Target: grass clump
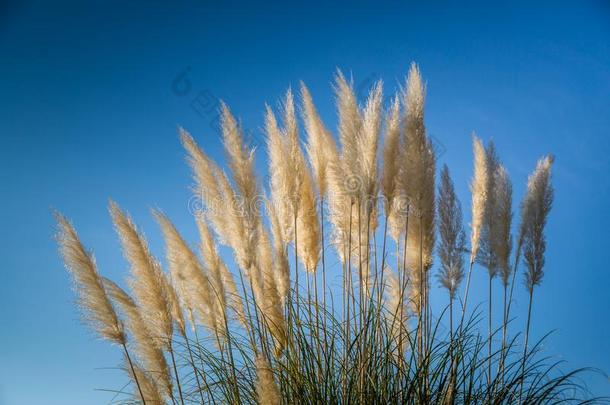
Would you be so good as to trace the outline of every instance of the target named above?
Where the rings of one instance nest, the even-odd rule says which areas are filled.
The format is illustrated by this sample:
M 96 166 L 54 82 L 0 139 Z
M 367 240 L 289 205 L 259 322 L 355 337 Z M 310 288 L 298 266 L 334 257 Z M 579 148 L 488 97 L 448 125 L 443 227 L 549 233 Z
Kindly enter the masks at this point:
M 297 109 L 290 89 L 280 106 L 280 120 L 269 106 L 265 115 L 270 184 L 264 190 L 255 172 L 254 151 L 245 144 L 239 124 L 224 104 L 221 109 L 223 139 L 228 159 L 228 173 L 218 167 L 183 128 L 180 133 L 203 209 L 194 213 L 201 240 L 196 252 L 163 212 L 154 211 L 166 244 L 167 273 L 149 249 L 145 238 L 128 214 L 111 201 L 110 212 L 130 269 L 129 292 L 99 275 L 92 255 L 86 252 L 71 224 L 58 214 L 60 251 L 75 283 L 83 313 L 100 336 L 120 346 L 125 354 L 127 375 L 133 383 L 133 393 L 119 392 L 124 403 L 340 404 L 595 403 L 576 377 L 586 369 L 567 372 L 529 341 L 534 291 L 542 281 L 546 243 L 544 230 L 553 199 L 551 180 L 552 157 L 542 157 L 529 179 L 516 236 L 512 236 L 512 185 L 492 143 L 486 145 L 474 135 L 474 173 L 471 183 L 470 247 L 463 226 L 462 210 L 448 168 L 443 166 L 437 187 L 437 158 L 424 124 L 425 87 L 417 66 L 412 64 L 403 93 L 394 98 L 387 112 L 383 108 L 382 83 L 374 84 L 364 105 L 359 105 L 350 82 L 339 72 L 335 83 L 339 126 L 335 138 L 319 117 L 308 89 L 301 83 L 300 113 L 305 130 L 305 142 L 302 146 Z M 486 333 L 480 328 L 484 313 L 468 306 L 471 275 L 476 265 L 488 270 L 489 292 Z M 510 310 L 520 262 L 524 263 L 529 310 L 523 333 L 511 319 Z M 447 307 L 440 313 L 433 313 L 430 306 L 430 284 L 434 274 L 447 293 Z M 493 285 L 501 279 L 503 316 L 500 321 L 492 319 Z

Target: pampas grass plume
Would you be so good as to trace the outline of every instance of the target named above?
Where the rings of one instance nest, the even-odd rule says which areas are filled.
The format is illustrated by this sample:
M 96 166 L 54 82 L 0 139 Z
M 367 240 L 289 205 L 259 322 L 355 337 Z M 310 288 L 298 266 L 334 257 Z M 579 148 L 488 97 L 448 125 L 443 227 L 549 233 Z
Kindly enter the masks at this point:
M 279 405 L 281 402 L 281 396 L 275 381 L 272 370 L 267 360 L 260 354 L 256 359 L 256 366 L 257 378 L 256 391 L 258 402 L 262 405 Z
M 126 324 L 133 340 L 136 354 L 140 362 L 144 365 L 146 372 L 146 379 L 144 383 L 138 378 L 144 395 L 148 402 L 149 396 L 147 396 L 143 385 L 146 385 L 146 381 L 150 381 L 156 386 L 155 395 L 150 397 L 153 398 L 160 393 L 166 398 L 170 398 L 172 393 L 172 381 L 168 365 L 162 351 L 155 344 L 155 339 L 151 335 L 138 307 L 131 297 L 122 289 L 116 284 L 110 280 L 105 278 L 103 281 L 105 286 L 113 300 L 122 311 L 125 317 Z
M 539 159 L 535 171 L 528 177 L 527 193 L 521 208 L 522 216 L 522 223 L 521 232 L 523 240 L 524 252 L 524 259 L 527 266 L 526 277 L 526 287 L 531 291 L 535 286 L 540 284 L 542 280 L 545 261 L 546 240 L 544 230 L 547 220 L 548 214 L 552 206 L 554 195 L 554 191 L 551 182 L 551 167 L 554 159 L 551 155 Z
M 134 294 L 137 303 L 142 310 L 142 315 L 151 333 L 160 347 L 170 348 L 173 329 L 173 318 L 171 312 L 171 305 L 165 285 L 165 280 L 160 265 L 152 255 L 144 238 L 138 231 L 130 218 L 126 216 L 114 202 L 110 201 L 110 213 L 116 230 L 121 242 L 125 258 L 129 262 L 132 275 L 130 286 Z
M 473 135 L 474 167 L 474 175 L 470 186 L 472 197 L 471 241 L 471 249 L 470 262 L 473 262 L 477 256 L 480 244 L 480 238 L 488 199 L 487 192 L 488 174 L 487 159 L 484 146 L 479 138 Z
M 59 231 L 57 237 L 60 253 L 73 280 L 78 297 L 78 305 L 82 309 L 84 318 L 91 327 L 104 339 L 117 344 L 125 344 L 125 337 L 123 327 L 106 293 L 102 279 L 97 270 L 94 258 L 85 248 L 79 239 L 75 229 L 67 219 L 59 213 L 55 213 Z

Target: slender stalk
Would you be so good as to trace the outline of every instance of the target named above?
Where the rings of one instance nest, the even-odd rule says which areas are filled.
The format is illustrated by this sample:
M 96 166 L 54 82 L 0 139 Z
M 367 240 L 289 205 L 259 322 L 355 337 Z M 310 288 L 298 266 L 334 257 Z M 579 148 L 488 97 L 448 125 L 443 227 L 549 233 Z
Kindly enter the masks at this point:
M 297 212 L 295 207 L 294 212 L 294 251 L 295 273 L 295 295 L 297 307 L 297 321 L 299 314 L 299 290 L 298 257 L 298 243 L 297 220 Z
M 362 330 L 364 326 L 364 309 L 363 268 L 362 257 L 361 218 L 362 208 L 360 198 L 358 201 L 358 257 L 359 263 L 358 267 L 359 277 L 359 309 L 358 313 L 359 321 L 359 326 Z M 361 332 L 358 344 L 358 362 L 360 363 L 358 384 L 360 396 L 360 402 L 362 402 L 364 371 L 362 363 L 363 359 L 363 335 Z
M 518 263 L 520 256 L 521 247 L 522 247 L 520 243 L 517 247 L 514 264 L 513 269 L 513 276 L 512 278 L 510 292 L 507 306 L 506 315 L 506 320 L 508 321 L 510 313 L 510 309 L 511 307 L 514 288 L 517 270 Z
M 386 250 L 387 230 L 388 225 L 387 212 L 387 207 L 385 211 L 386 212 L 383 236 L 382 253 L 381 268 L 379 277 L 377 277 L 377 272 L 376 272 L 374 285 L 373 290 L 377 287 L 378 289 L 378 302 L 377 319 L 380 319 L 382 308 L 382 304 L 384 289 L 384 273 L 386 254 L 385 255 Z M 377 245 L 375 240 L 375 268 L 377 268 L 377 250 L 376 252 Z M 377 331 L 381 339 L 381 330 L 380 332 L 381 323 L 378 323 Z
M 317 273 L 313 272 L 312 276 L 314 284 L 315 311 L 316 321 L 316 331 L 315 336 L 317 352 L 319 368 L 318 366 L 318 377 L 321 377 L 322 373 L 322 361 L 323 357 L 322 354 L 322 350 L 320 338 L 320 314 L 319 307 L 318 292 Z M 308 282 L 308 288 L 309 286 L 309 280 Z
M 348 331 L 347 324 L 347 319 L 349 315 L 348 310 L 349 306 L 347 284 L 347 280 L 346 261 L 344 260 L 342 264 L 343 272 L 343 290 L 342 288 L 343 302 L 342 309 L 343 315 L 344 341 L 342 350 L 343 352 L 343 371 L 345 374 L 342 383 L 342 390 L 343 398 L 345 398 L 346 392 L 346 387 L 347 373 L 346 369 L 347 365 L 347 339 Z M 344 257 L 348 256 L 347 255 L 347 250 L 345 242 L 343 247 L 344 253 Z
M 176 384 L 178 387 L 179 394 L 181 402 L 182 405 L 184 405 L 184 401 L 182 391 L 181 385 L 178 372 L 172 347 L 170 342 L 168 349 L 168 350 L 170 354 L 172 362 L 174 372 L 176 380 Z
M 252 320 L 253 318 L 251 314 L 250 305 L 242 271 L 240 267 L 238 272 L 243 295 L 244 298 L 248 321 L 250 327 L 246 328 L 251 345 L 255 355 L 257 355 L 258 351 L 256 342 L 256 338 L 254 335 L 254 325 Z M 256 306 L 255 302 L 253 306 Z
M 320 199 L 320 215 L 321 237 L 321 250 L 322 272 L 322 287 L 323 295 L 322 299 L 323 313 L 324 314 L 323 319 L 324 337 L 325 347 L 327 344 L 327 317 L 325 316 L 325 312 L 327 308 L 326 303 L 326 280 L 325 257 L 325 251 L 324 224 L 324 200 L 322 196 Z
M 489 312 L 488 323 L 488 386 L 492 385 L 491 384 L 492 364 L 491 358 L 492 352 L 492 275 L 490 272 L 489 277 L 489 299 L 488 308 Z
M 189 356 L 193 369 L 194 374 L 195 376 L 197 387 L 199 391 L 202 402 L 202 404 L 205 403 L 204 395 L 203 394 L 203 390 L 201 386 L 197 368 L 195 365 L 194 359 L 192 353 L 191 347 L 190 346 L 188 337 L 184 333 L 183 337 L 186 343 L 187 350 L 189 354 Z
M 241 403 L 241 401 L 238 383 L 237 377 L 235 372 L 236 368 L 234 360 L 232 345 L 231 333 L 229 327 L 226 311 L 223 311 L 223 319 L 225 327 L 228 349 L 227 349 L 231 366 L 232 376 L 234 380 L 236 395 L 238 403 Z M 217 338 L 218 340 L 218 333 Z
M 454 340 L 453 333 L 453 302 L 454 298 L 450 296 L 450 301 L 449 306 L 450 306 L 449 310 L 450 314 L 450 353 L 451 363 L 453 366 L 453 338 Z
M 527 355 L 528 342 L 529 338 L 530 323 L 531 319 L 532 304 L 533 298 L 533 288 L 534 287 L 530 288 L 529 296 L 528 313 L 525 336 L 524 351 L 522 361 L 522 365 L 521 370 L 524 375 Z M 522 398 L 523 388 L 524 382 L 524 378 L 523 378 L 520 385 L 519 404 L 521 404 Z
M 464 300 L 462 304 L 462 311 L 460 323 L 459 328 L 460 334 L 462 330 L 464 318 L 467 305 L 471 276 L 472 271 L 474 262 L 474 258 L 470 259 L 469 268 L 467 279 Z
M 449 396 L 446 402 L 452 404 L 455 387 L 454 388 L 457 369 L 457 364 L 454 357 L 454 346 L 453 323 L 453 305 L 454 297 L 450 294 L 449 309 L 449 317 L 450 321 L 449 323 L 450 329 L 449 333 L 450 337 L 450 344 L 449 348 L 450 352 L 450 360 L 451 368 L 449 378 L 449 383 L 448 392 Z
M 361 203 L 359 199 L 358 204 L 358 259 L 359 289 L 359 314 L 360 327 L 362 327 L 363 319 L 363 283 L 362 255 L 362 251 L 361 230 Z M 360 350 L 360 344 L 359 346 L 359 352 Z
M 405 227 L 404 248 L 403 257 L 402 274 L 399 270 L 399 282 L 401 290 L 400 295 L 400 320 L 401 324 L 404 317 L 404 313 L 403 304 L 405 297 L 404 298 L 407 283 L 406 282 L 407 279 L 406 274 L 406 257 L 408 237 L 410 207 L 411 205 L 407 205 L 407 211 L 405 221 Z M 403 328 L 401 327 L 399 331 L 399 346 L 402 351 L 403 345 Z M 418 334 L 419 337 L 419 330 Z
M 503 387 L 504 385 L 504 351 L 506 339 L 507 312 L 506 314 L 507 306 L 507 295 L 508 291 L 506 283 L 503 289 L 503 316 L 502 339 L 501 355 L 500 362 L 500 369 L 501 381 Z
M 352 200 L 350 203 L 350 208 L 348 240 L 348 257 L 346 270 L 344 274 L 344 278 L 346 281 L 346 293 L 347 301 L 346 305 L 347 313 L 346 321 L 345 348 L 344 371 L 345 372 L 344 389 L 344 401 L 347 394 L 347 371 L 348 349 L 351 331 L 350 328 L 350 320 L 351 316 L 350 311 L 350 292 L 352 287 L 351 276 L 351 246 L 353 202 Z
M 420 314 L 420 322 L 423 322 L 423 327 L 420 353 L 423 357 L 425 370 L 423 374 L 424 378 L 424 395 L 427 396 L 428 386 L 428 361 L 426 360 L 427 356 L 428 341 L 427 320 L 427 273 L 423 265 L 423 230 L 422 217 L 421 213 L 419 218 L 420 228 L 419 242 L 420 274 L 420 306 L 419 310 Z M 424 282 L 424 275 L 426 275 L 426 282 Z
M 125 344 L 126 343 L 122 343 L 122 346 L 127 359 L 131 369 L 134 380 L 137 386 L 138 390 L 139 393 L 142 400 L 143 405 L 147 405 L 139 383 L 133 364 L 127 348 Z
M 384 275 L 386 255 L 386 251 L 387 231 L 388 225 L 387 210 L 386 208 L 386 213 L 384 221 L 384 227 L 382 247 L 382 256 L 380 273 L 379 290 L 379 305 L 381 305 L 382 296 L 383 296 L 384 285 L 383 281 L 384 279 Z
M 425 309 L 425 292 L 424 281 L 423 258 L 423 237 L 422 216 L 420 215 L 419 221 L 420 225 L 419 246 L 419 255 L 420 259 L 419 272 L 420 284 L 419 305 L 419 314 L 420 320 L 423 324 L 422 335 L 422 346 L 421 350 L 423 355 L 423 349 L 425 346 L 425 339 L 427 339 L 426 332 Z
M 516 276 L 518 263 L 520 256 L 521 247 L 521 243 L 519 243 L 516 250 L 515 259 L 512 271 L 512 278 L 510 292 L 508 300 L 505 299 L 505 309 L 503 327 L 503 337 L 501 355 L 502 374 L 502 378 L 504 378 L 504 366 L 506 354 L 507 323 L 508 323 L 512 299 Z M 505 287 L 505 293 L 506 291 L 506 285 Z

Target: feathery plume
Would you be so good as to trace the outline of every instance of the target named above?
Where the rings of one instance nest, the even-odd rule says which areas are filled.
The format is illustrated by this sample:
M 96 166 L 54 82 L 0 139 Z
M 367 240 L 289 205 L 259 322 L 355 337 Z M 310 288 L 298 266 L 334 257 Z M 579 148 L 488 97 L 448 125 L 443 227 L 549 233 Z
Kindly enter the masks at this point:
M 140 310 L 130 296 L 114 282 L 104 277 L 103 282 L 109 294 L 125 316 L 126 324 L 135 344 L 135 351 L 139 361 L 143 364 L 146 371 L 147 381 L 154 383 L 156 387 L 155 391 L 168 399 L 172 392 L 172 381 L 170 371 L 167 363 L 162 351 L 155 344 L 155 339 L 151 335 L 143 318 Z M 138 375 L 138 379 L 141 385 L 143 384 Z M 145 395 L 146 400 L 148 403 L 149 397 Z
M 381 185 L 381 190 L 385 199 L 386 207 L 386 212 L 392 209 L 396 186 L 396 178 L 399 172 L 400 142 L 401 129 L 400 128 L 401 123 L 400 114 L 400 102 L 398 97 L 395 97 L 390 110 L 386 118 L 386 125 L 383 155 L 383 167 Z
M 521 210 L 522 222 L 520 235 L 523 239 L 524 260 L 527 267 L 525 284 L 527 288 L 531 292 L 535 286 L 540 284 L 542 280 L 545 261 L 546 240 L 544 230 L 547 220 L 547 218 L 552 206 L 554 195 L 554 191 L 551 182 L 551 168 L 554 158 L 551 156 L 546 156 L 538 161 L 535 171 L 528 177 L 527 193 L 522 205 Z
M 221 262 L 222 283 L 226 292 L 227 298 L 227 303 L 229 308 L 234 312 L 237 319 L 245 328 L 248 328 L 249 326 L 245 316 L 244 307 L 242 299 L 237 290 L 236 284 L 233 275 L 229 270 L 225 263 Z
M 217 168 L 214 174 L 218 181 L 222 197 L 223 204 L 230 204 L 229 212 L 224 211 L 229 220 L 229 228 L 226 233 L 228 234 L 227 243 L 232 249 L 236 260 L 238 264 L 248 278 L 250 277 L 249 273 L 252 267 L 255 266 L 256 250 L 256 235 L 249 231 L 249 226 L 246 222 L 241 205 L 245 204 L 245 200 L 241 199 L 232 187 L 226 174 Z
M 256 216 L 256 211 L 252 204 L 255 200 L 257 196 L 257 188 L 256 177 L 254 173 L 254 150 L 249 150 L 244 144 L 240 128 L 235 119 L 226 105 L 222 102 L 221 111 L 221 123 L 224 147 L 229 157 L 229 165 L 236 188 L 244 201 L 245 209 L 246 221 L 254 227 L 257 221 Z
M 500 232 L 499 215 L 500 204 L 496 199 L 497 195 L 496 172 L 500 166 L 500 162 L 493 141 L 490 141 L 485 150 L 487 171 L 486 194 L 486 206 L 483 218 L 480 237 L 479 250 L 476 259 L 481 265 L 487 269 L 490 277 L 493 278 L 497 275 L 499 268 L 497 247 L 499 247 L 501 237 Z
M 307 136 L 307 143 L 306 148 L 313 174 L 317 184 L 318 192 L 321 197 L 325 196 L 328 190 L 328 163 L 333 159 L 336 154 L 336 146 L 331 134 L 324 125 L 317 112 L 309 91 L 303 82 L 301 82 L 301 95 L 303 114 Z
M 286 158 L 287 152 L 286 142 L 273 112 L 267 104 L 265 118 L 265 128 L 267 136 L 267 146 L 269 165 L 269 170 L 271 194 L 273 205 L 277 215 L 280 226 L 284 235 L 289 238 L 292 233 L 292 228 L 293 224 L 292 215 L 294 209 L 293 204 L 293 198 L 296 191 L 296 176 L 292 175 L 289 159 Z
M 480 238 L 486 210 L 488 196 L 487 193 L 488 178 L 489 174 L 487 164 L 488 160 L 481 140 L 473 134 L 474 168 L 474 175 L 470 186 L 472 197 L 471 241 L 471 249 L 470 261 L 472 264 L 477 256 L 480 244 Z
M 87 251 L 80 241 L 74 228 L 66 218 L 59 213 L 55 213 L 59 231 L 57 237 L 60 253 L 67 269 L 72 277 L 78 298 L 78 304 L 82 311 L 85 320 L 99 336 L 113 343 L 121 345 L 125 344 L 125 336 L 123 327 L 108 297 L 97 269 L 93 255 Z
M 226 105 L 223 103 L 221 107 L 221 123 L 224 145 L 229 157 L 229 165 L 236 190 L 235 195 L 237 198 L 232 201 L 241 201 L 241 217 L 245 234 L 240 240 L 234 240 L 232 245 L 237 245 L 242 244 L 250 257 L 254 257 L 255 247 L 257 242 L 260 217 L 256 204 L 259 197 L 258 187 L 254 170 L 254 149 L 248 149 L 244 143 L 240 128 Z M 251 265 L 244 270 L 249 270 Z
M 448 167 L 444 164 L 441 174 L 441 183 L 439 187 L 438 206 L 438 229 L 440 237 L 440 243 L 438 247 L 438 253 L 441 263 L 441 268 L 438 276 L 441 286 L 447 289 L 449 293 L 450 299 L 454 298 L 457 290 L 463 278 L 463 253 L 466 251 L 465 246 L 465 235 L 462 225 L 462 211 L 460 203 L 455 193 L 453 181 L 451 179 Z
M 207 209 L 207 215 L 213 224 L 214 228 L 221 238 L 224 244 L 228 244 L 231 232 L 234 232 L 235 225 L 232 220 L 232 215 L 226 215 L 225 210 L 221 209 L 226 203 L 217 180 L 217 173 L 220 171 L 215 163 L 210 160 L 208 156 L 203 153 L 189 133 L 182 128 L 179 128 L 181 142 L 188 154 L 188 161 L 193 173 L 193 178 L 197 185 L 195 191 L 195 195 L 203 201 L 201 201 Z
M 223 103 L 221 107 L 221 122 L 224 146 L 229 158 L 229 165 L 235 186 L 234 191 L 225 176 L 220 176 L 221 187 L 224 191 L 225 198 L 232 197 L 230 201 L 240 202 L 241 204 L 236 222 L 241 222 L 240 228 L 240 235 L 236 234 L 232 236 L 231 245 L 238 255 L 243 269 L 248 277 L 252 277 L 250 273 L 256 265 L 252 260 L 256 255 L 256 247 L 258 240 L 258 232 L 261 222 L 256 203 L 259 196 L 257 183 L 254 168 L 254 149 L 248 149 L 244 143 L 240 128 L 226 105 Z
M 189 163 L 193 171 L 193 175 L 197 184 L 196 191 L 196 196 L 202 199 L 206 214 L 219 238 L 220 243 L 230 246 L 234 251 L 236 260 L 241 269 L 247 274 L 252 264 L 256 236 L 253 232 L 249 232 L 251 224 L 245 220 L 246 214 L 250 220 L 258 221 L 258 217 L 252 212 L 255 199 L 251 196 L 240 197 L 233 189 L 225 173 L 221 170 L 202 152 L 193 139 L 187 132 L 181 129 L 181 140 L 189 155 Z M 236 145 L 242 139 L 235 127 L 236 123 L 227 117 L 226 128 L 227 148 L 231 147 L 231 153 L 235 161 L 234 165 L 239 172 L 240 183 L 247 182 L 248 177 L 247 173 L 251 165 L 247 162 L 242 162 L 238 159 L 250 159 L 245 157 L 246 153 Z M 248 194 L 252 194 L 248 184 L 241 184 Z M 251 178 L 255 188 L 255 179 Z M 244 209 L 248 210 L 247 214 Z
M 347 184 L 350 179 L 346 179 L 341 157 L 337 154 L 336 158 L 329 161 L 328 170 L 329 175 L 328 180 L 329 189 L 328 198 L 329 220 L 332 225 L 331 241 L 341 261 L 346 262 L 345 250 L 348 245 L 348 238 L 350 234 L 350 211 L 352 211 L 352 200 L 347 190 Z
M 116 203 L 110 201 L 110 213 L 116 230 L 121 242 L 124 255 L 130 266 L 132 277 L 129 283 L 139 307 L 142 311 L 142 315 L 157 344 L 162 348 L 170 348 L 173 329 L 171 306 L 165 286 L 165 280 L 160 265 L 150 252 L 146 241 L 143 236 L 139 233 L 131 219 L 122 212 Z
M 308 169 L 299 143 L 298 130 L 293 97 L 290 88 L 286 95 L 284 106 L 284 120 L 287 151 L 291 174 L 296 180 L 296 188 L 294 192 L 294 199 L 293 206 L 296 211 L 297 219 L 297 234 L 299 246 L 298 253 L 300 258 L 308 272 L 315 272 L 320 253 L 320 225 L 317 219 L 317 207 L 312 176 Z
M 512 185 L 506 169 L 501 165 L 496 168 L 494 175 L 496 187 L 494 199 L 496 206 L 495 211 L 497 215 L 497 236 L 495 239 L 495 244 L 494 249 L 496 253 L 497 266 L 504 286 L 508 286 L 511 273 L 511 268 L 509 262 L 512 246 L 511 226 L 512 220 Z
M 263 229 L 259 231 L 260 237 L 259 249 L 260 279 L 255 285 L 255 293 L 257 300 L 257 304 L 260 306 L 265 319 L 265 322 L 274 338 L 276 342 L 278 352 L 285 346 L 286 340 L 285 321 L 282 306 L 282 300 L 279 293 L 276 282 L 273 265 L 273 256 L 271 244 L 267 232 Z
M 225 285 L 223 282 L 223 273 L 222 268 L 224 264 L 219 256 L 214 239 L 204 218 L 199 215 L 196 220 L 201 242 L 201 254 L 203 258 L 204 264 L 209 273 L 209 283 L 211 287 L 210 292 L 210 298 L 213 302 L 212 308 L 215 312 L 216 328 L 221 331 L 226 331 L 225 322 L 227 303 Z
M 337 104 L 339 124 L 339 138 L 341 146 L 341 163 L 344 179 L 348 183 L 344 190 L 351 200 L 355 200 L 362 191 L 360 167 L 358 160 L 360 156 L 358 149 L 358 141 L 362 126 L 362 119 L 352 84 L 347 82 L 341 71 L 338 71 L 336 75 L 335 91 L 337 100 Z
M 169 274 L 164 273 L 164 282 L 167 293 L 168 300 L 170 304 L 172 317 L 175 324 L 178 328 L 178 330 L 181 336 L 186 337 L 186 323 L 184 315 L 177 293 L 174 283 Z
M 161 228 L 166 246 L 166 257 L 170 273 L 178 288 L 183 305 L 195 313 L 200 322 L 212 331 L 216 331 L 217 324 L 216 313 L 210 290 L 210 283 L 202 265 L 195 254 L 181 236 L 169 219 L 162 213 L 155 211 L 154 215 Z
M 284 130 L 280 132 L 276 121 L 270 109 L 267 110 L 267 127 L 270 163 L 272 198 L 278 209 L 285 235 L 291 235 L 294 240 L 294 232 L 289 233 L 290 227 L 294 222 L 296 215 L 297 227 L 297 236 L 299 245 L 298 254 L 307 271 L 315 272 L 320 253 L 320 226 L 317 220 L 317 208 L 312 176 L 308 169 L 299 143 L 298 130 L 293 97 L 291 90 L 288 90 L 283 104 L 284 122 Z M 287 200 L 291 204 L 286 204 Z
M 225 330 L 224 318 L 228 306 L 234 312 L 237 319 L 244 327 L 248 327 L 244 312 L 244 307 L 241 297 L 238 293 L 234 278 L 227 266 L 220 256 L 213 236 L 208 227 L 204 217 L 197 217 L 196 219 L 201 240 L 201 251 L 202 255 L 211 275 L 211 281 L 212 293 L 215 292 L 216 307 L 216 321 L 218 326 L 221 330 Z
M 398 178 L 400 191 L 405 194 L 409 204 L 408 214 L 414 214 L 413 221 L 410 221 L 408 226 L 407 266 L 411 271 L 411 297 L 416 312 L 420 313 L 419 303 L 423 300 L 419 299 L 428 289 L 428 271 L 432 264 L 432 258 L 434 243 L 435 187 L 435 157 L 431 143 L 426 134 L 424 122 L 424 112 L 425 90 L 417 64 L 412 64 L 409 72 L 404 100 L 406 113 L 406 122 L 403 142 L 405 146 L 403 150 L 401 172 Z M 407 212 L 401 211 L 403 218 L 400 223 L 405 224 Z
M 381 113 L 382 91 L 383 88 L 381 80 L 371 88 L 362 116 L 362 125 L 357 144 L 358 152 L 358 162 L 360 166 L 359 172 L 362 176 L 362 191 L 365 201 L 368 200 L 374 201 L 377 195 L 378 184 L 377 167 L 377 160 L 379 140 L 381 131 Z M 364 205 L 369 206 L 369 204 Z
M 281 398 L 279 390 L 274 379 L 273 373 L 269 364 L 263 355 L 259 355 L 256 359 L 257 382 L 256 387 L 256 393 L 258 398 L 258 402 L 262 405 L 279 405 L 281 402 Z
M 281 227 L 277 212 L 277 208 L 272 202 L 268 201 L 267 203 L 268 215 L 271 226 L 271 232 L 273 239 L 273 247 L 275 259 L 273 266 L 275 282 L 282 302 L 284 304 L 289 292 L 290 284 L 290 269 L 286 244 L 286 238 Z

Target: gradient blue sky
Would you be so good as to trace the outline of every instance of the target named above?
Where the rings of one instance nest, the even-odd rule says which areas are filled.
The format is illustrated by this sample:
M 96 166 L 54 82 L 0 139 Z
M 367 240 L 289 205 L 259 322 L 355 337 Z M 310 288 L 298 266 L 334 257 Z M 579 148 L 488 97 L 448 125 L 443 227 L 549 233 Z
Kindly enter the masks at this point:
M 128 209 L 149 236 L 154 253 L 163 255 L 159 232 L 149 214 L 150 207 L 162 207 L 194 243 L 196 231 L 188 210 L 190 177 L 176 133 L 177 124 L 188 128 L 211 155 L 223 158 L 214 116 L 191 103 L 201 93 L 200 102 L 217 98 L 225 100 L 257 139 L 261 137 L 263 103 L 275 104 L 287 87 L 303 79 L 310 87 L 325 120 L 333 129 L 336 123 L 330 82 L 337 66 L 353 76 L 357 86 L 364 90 L 373 78 L 384 78 L 388 92 L 402 82 L 411 61 L 419 62 L 428 88 L 426 124 L 444 152 L 439 161 L 450 165 L 466 213 L 469 209 L 467 186 L 471 173 L 470 133 L 474 130 L 486 140 L 493 138 L 514 181 L 516 200 L 521 198 L 527 175 L 541 154 L 555 153 L 556 202 L 550 218 L 546 276 L 535 297 L 533 338 L 556 329 L 545 346 L 546 353 L 567 361 L 569 367 L 594 366 L 610 372 L 610 248 L 608 244 L 610 189 L 610 5 L 602 2 L 542 2 L 535 6 L 512 2 L 511 6 L 449 2 L 427 7 L 393 3 L 324 4 L 254 5 L 235 2 L 158 2 L 63 1 L 20 4 L 4 1 L 0 7 L 0 182 L 0 248 L 2 257 L 0 295 L 0 404 L 107 404 L 113 396 L 95 389 L 118 389 L 126 378 L 117 370 L 119 351 L 98 340 L 80 324 L 67 276 L 55 250 L 51 209 L 58 209 L 72 218 L 84 242 L 95 252 L 102 274 L 121 281 L 128 270 L 106 211 L 109 196 Z M 475 271 L 473 302 L 483 302 L 485 277 L 483 271 Z M 596 394 L 610 395 L 610 383 L 599 376 L 586 381 Z M 524 297 L 519 287 L 515 314 L 523 321 Z M 445 296 L 435 289 L 432 299 L 440 306 Z M 260 150 L 258 163 L 264 169 L 264 152 Z

